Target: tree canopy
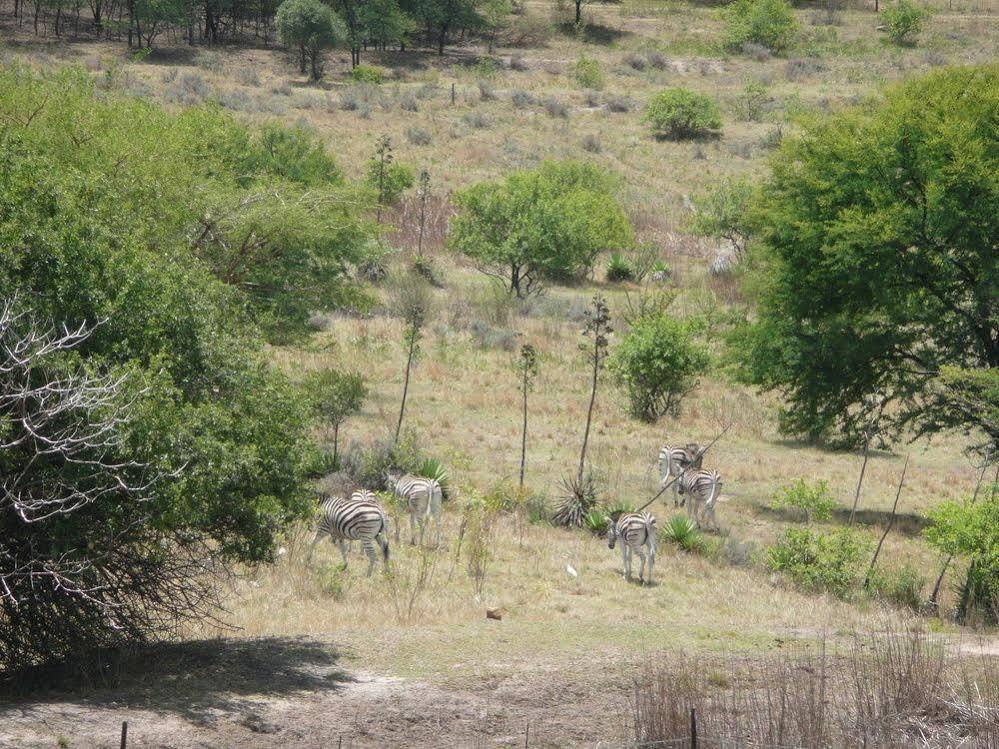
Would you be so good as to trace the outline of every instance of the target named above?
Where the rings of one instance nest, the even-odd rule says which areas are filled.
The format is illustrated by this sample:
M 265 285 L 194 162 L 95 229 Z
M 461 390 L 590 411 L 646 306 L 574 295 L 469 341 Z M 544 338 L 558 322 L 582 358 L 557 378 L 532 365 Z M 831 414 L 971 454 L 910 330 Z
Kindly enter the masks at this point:
M 760 246 L 756 253 L 759 318 L 736 336 L 748 380 L 787 396 L 781 424 L 785 432 L 817 438 L 838 434 L 855 443 L 868 420 L 895 434 L 908 427 L 915 435 L 950 427 L 986 435 L 986 442 L 997 443 L 995 372 L 999 361 L 999 103 L 999 65 L 944 69 L 889 89 L 882 99 L 805 126 L 800 136 L 787 140 L 772 159 L 770 176 L 759 190 L 757 224 Z
M 593 165 L 581 162 L 547 162 L 537 169 L 515 172 L 502 181 L 481 183 L 459 193 L 456 200 L 459 212 L 451 227 L 452 247 L 476 260 L 484 272 L 504 279 L 512 293 L 522 296 L 539 288 L 543 281 L 578 276 L 590 269 L 601 251 L 629 246 L 633 241 L 632 227 L 616 196 L 616 183 L 612 176 Z

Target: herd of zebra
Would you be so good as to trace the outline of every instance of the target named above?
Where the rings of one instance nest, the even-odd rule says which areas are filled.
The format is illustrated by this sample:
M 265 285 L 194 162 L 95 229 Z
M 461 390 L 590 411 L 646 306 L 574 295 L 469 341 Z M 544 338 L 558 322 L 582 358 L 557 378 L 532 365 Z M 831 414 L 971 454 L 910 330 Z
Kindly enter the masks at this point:
M 318 526 L 308 554 L 309 560 L 317 543 L 326 535 L 340 550 L 346 568 L 350 543 L 358 540 L 369 560 L 367 575 L 371 575 L 376 563 L 375 544 L 380 547 L 386 568 L 389 561 L 389 527 L 388 516 L 371 490 L 360 489 L 347 498 L 335 496 L 323 497 L 320 505 Z M 714 510 L 722 486 L 720 473 L 702 468 L 704 450 L 694 442 L 682 447 L 667 445 L 659 453 L 660 487 L 672 486 L 674 507 L 686 506 L 689 517 L 698 525 L 709 523 L 718 528 Z M 431 524 L 436 538 L 439 542 L 443 495 L 441 484 L 434 479 L 388 471 L 385 476 L 386 488 L 405 503 L 410 523 L 410 542 L 414 546 Z M 656 518 L 648 512 L 623 512 L 608 522 L 607 540 L 610 550 L 620 541 L 625 577 L 632 578 L 632 556 L 637 555 L 641 562 L 639 581 L 644 582 L 648 563 L 648 583 L 652 581 L 656 550 Z M 396 525 L 395 540 L 399 541 L 399 526 Z

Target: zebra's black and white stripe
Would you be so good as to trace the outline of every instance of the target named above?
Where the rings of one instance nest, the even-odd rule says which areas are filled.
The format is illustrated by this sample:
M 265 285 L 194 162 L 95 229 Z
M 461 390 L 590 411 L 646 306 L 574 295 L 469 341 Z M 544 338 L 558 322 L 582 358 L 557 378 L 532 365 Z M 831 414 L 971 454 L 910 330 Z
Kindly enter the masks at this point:
M 632 575 L 632 554 L 637 553 L 641 560 L 639 581 L 644 581 L 645 575 L 646 559 L 648 559 L 648 582 L 652 583 L 657 541 L 656 536 L 656 519 L 648 512 L 630 512 L 621 514 L 616 521 L 611 520 L 608 527 L 608 548 L 613 549 L 616 543 L 620 541 L 625 577 L 630 580 Z
M 678 490 L 678 480 L 683 471 L 690 469 L 699 470 L 702 466 L 703 456 L 700 452 L 700 446 L 696 443 L 689 443 L 684 447 L 669 445 L 664 446 L 659 454 L 660 487 L 672 478 L 678 479 L 671 486 L 673 495 L 675 507 L 680 506 L 681 502 Z
M 308 555 L 310 560 L 315 546 L 324 535 L 328 535 L 333 543 L 338 546 L 343 556 L 345 568 L 348 561 L 347 555 L 349 541 L 360 540 L 363 550 L 369 559 L 368 576 L 372 573 L 376 559 L 374 543 L 378 544 L 382 552 L 386 569 L 389 559 L 388 526 L 386 515 L 377 502 L 374 493 L 363 490 L 354 493 L 349 499 L 338 497 L 327 497 L 321 502 L 319 510 L 319 524 Z
M 411 544 L 416 544 L 416 531 L 418 526 L 421 542 L 428 522 L 432 520 L 435 526 L 436 541 L 439 541 L 443 494 L 441 485 L 434 479 L 390 472 L 386 476 L 387 487 L 406 502 L 411 528 Z M 398 541 L 398 527 L 396 535 Z
M 706 524 L 709 519 L 712 526 L 718 528 L 715 513 L 715 504 L 720 494 L 722 485 L 721 475 L 717 470 L 688 470 L 682 473 L 678 482 L 680 494 L 691 498 L 687 510 L 697 525 L 701 525 L 702 519 Z

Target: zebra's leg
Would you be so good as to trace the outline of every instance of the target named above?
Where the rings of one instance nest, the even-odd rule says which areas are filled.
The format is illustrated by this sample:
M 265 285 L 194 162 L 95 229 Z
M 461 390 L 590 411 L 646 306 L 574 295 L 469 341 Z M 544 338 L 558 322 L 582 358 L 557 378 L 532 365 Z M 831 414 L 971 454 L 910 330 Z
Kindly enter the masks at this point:
M 639 582 L 644 584 L 644 579 L 646 563 L 646 555 L 644 550 L 640 549 L 635 551 L 640 559 L 640 569 Z
M 370 577 L 374 568 L 376 560 L 376 555 L 373 544 L 369 537 L 362 542 L 362 547 L 369 560 L 369 565 L 366 573 L 366 577 Z
M 625 579 L 630 580 L 632 575 L 631 566 L 631 550 L 622 538 L 621 550 L 622 548 L 622 556 Z
M 386 572 L 389 567 L 389 558 L 390 552 L 387 534 L 383 533 L 380 533 L 375 537 L 382 551 Z
M 312 542 L 309 547 L 309 550 L 307 556 L 307 562 L 311 561 L 312 556 L 316 545 L 321 539 L 323 532 L 321 529 L 317 530 L 314 538 Z
M 343 558 L 343 566 L 345 570 L 348 566 L 348 543 L 344 540 L 340 540 L 336 542 L 336 544 L 340 550 Z
M 411 536 L 410 545 L 416 545 L 416 530 L 417 522 L 416 513 L 412 510 L 410 510 L 409 518 L 410 520 Z

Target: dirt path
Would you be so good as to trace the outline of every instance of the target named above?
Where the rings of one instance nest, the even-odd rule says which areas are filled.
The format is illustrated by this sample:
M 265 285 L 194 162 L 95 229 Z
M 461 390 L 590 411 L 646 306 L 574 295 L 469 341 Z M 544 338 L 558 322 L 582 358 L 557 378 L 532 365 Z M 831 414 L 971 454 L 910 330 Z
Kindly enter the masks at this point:
M 211 641 L 171 646 L 152 661 L 129 671 L 120 688 L 91 690 L 71 696 L 60 694 L 0 706 L 0 748 L 21 749 L 40 747 L 118 747 L 121 722 L 129 721 L 129 746 L 161 749 L 319 747 L 387 747 L 453 747 L 522 746 L 527 725 L 531 726 L 531 747 L 591 744 L 608 735 L 602 718 L 610 712 L 621 715 L 627 699 L 625 687 L 607 689 L 605 683 L 556 674 L 548 667 L 518 670 L 515 676 L 483 666 L 474 678 L 465 677 L 440 684 L 342 667 L 345 649 L 332 642 L 303 638 Z

